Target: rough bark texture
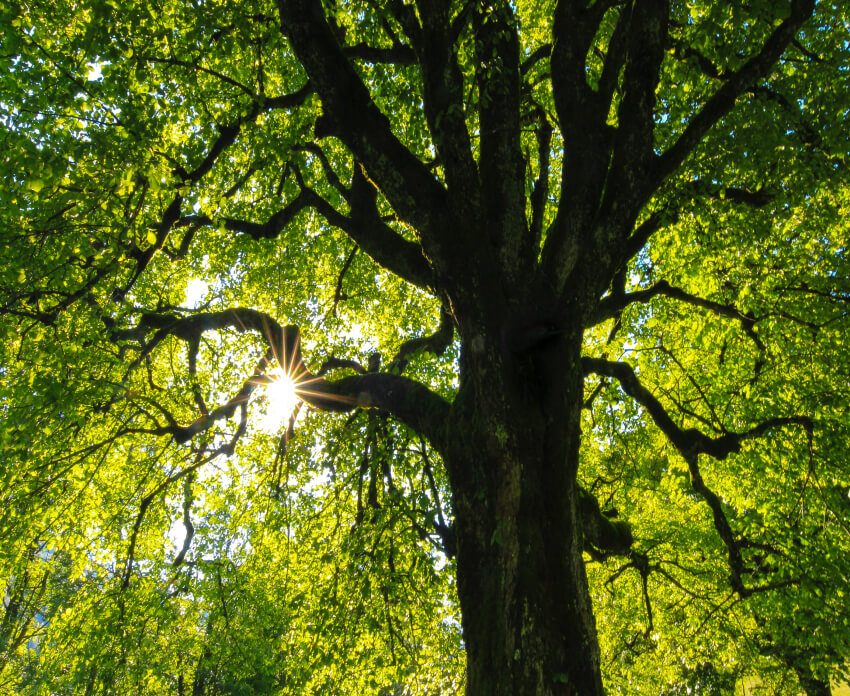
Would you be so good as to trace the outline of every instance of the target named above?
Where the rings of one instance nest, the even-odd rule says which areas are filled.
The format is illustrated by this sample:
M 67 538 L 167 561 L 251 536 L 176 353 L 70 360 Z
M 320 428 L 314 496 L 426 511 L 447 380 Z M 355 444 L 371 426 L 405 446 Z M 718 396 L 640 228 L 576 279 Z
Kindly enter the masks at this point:
M 580 517 L 580 499 L 576 481 L 582 384 L 578 333 L 554 335 L 516 354 L 505 347 L 505 341 L 471 337 L 463 357 L 462 387 L 452 409 L 451 426 L 445 455 L 453 487 L 458 546 L 458 583 L 468 661 L 468 694 L 602 694 L 598 646 L 582 556 L 583 540 Z

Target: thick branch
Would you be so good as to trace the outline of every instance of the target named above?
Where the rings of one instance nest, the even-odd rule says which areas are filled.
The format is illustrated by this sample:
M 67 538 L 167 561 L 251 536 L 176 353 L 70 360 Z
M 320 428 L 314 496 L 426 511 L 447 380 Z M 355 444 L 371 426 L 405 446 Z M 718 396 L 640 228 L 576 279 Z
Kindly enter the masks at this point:
M 653 138 L 655 97 L 666 40 L 669 4 L 666 0 L 636 0 L 631 7 L 621 10 L 600 80 L 599 91 L 593 91 L 586 82 L 586 55 L 589 44 L 610 3 L 598 2 L 586 9 L 575 8 L 576 3 L 563 1 L 560 5 L 564 15 L 555 14 L 556 41 L 552 57 L 552 86 L 565 140 L 565 152 L 558 212 L 543 249 L 543 272 L 559 294 L 576 295 L 570 274 L 580 287 L 590 290 L 597 282 L 604 288 L 622 263 L 622 244 L 645 200 L 644 189 L 647 171 L 653 161 Z M 618 63 L 624 64 L 623 84 L 616 129 L 607 124 L 609 104 L 620 71 Z M 555 77 L 558 69 L 568 71 L 569 79 Z M 595 269 L 589 277 L 586 269 L 591 262 Z
M 615 2 L 599 0 L 587 9 L 584 2 L 560 0 L 556 7 L 553 30 L 554 39 L 551 57 L 551 83 L 559 123 L 564 140 L 564 154 L 562 163 L 560 195 L 556 217 L 547 233 L 542 252 L 541 274 L 558 295 L 564 289 L 567 280 L 596 229 L 595 219 L 610 160 L 611 130 L 602 109 L 598 108 L 598 96 L 588 84 L 586 75 L 587 53 L 604 15 Z M 601 254 L 595 253 L 594 264 Z
M 253 377 L 246 380 L 239 392 L 226 403 L 201 416 L 188 426 L 182 426 L 173 421 L 149 432 L 160 435 L 170 435 L 178 442 L 186 442 L 199 433 L 208 429 L 218 421 L 232 416 L 237 407 L 244 408 L 253 391 L 269 379 L 264 375 L 272 361 L 276 361 L 296 384 L 296 393 L 303 401 L 320 410 L 346 412 L 358 408 L 376 408 L 388 412 L 430 440 L 437 450 L 441 450 L 444 424 L 449 406 L 445 400 L 420 383 L 398 375 L 382 373 L 369 373 L 330 381 L 314 374 L 306 367 L 301 354 L 299 328 L 294 326 L 282 326 L 269 315 L 250 308 L 235 308 L 226 310 L 183 317 L 155 314 L 143 315 L 139 325 L 132 333 L 144 336 L 151 331 L 155 332 L 149 341 L 143 342 L 142 356 L 148 355 L 170 335 L 193 344 L 203 333 L 230 328 L 240 332 L 252 331 L 260 334 L 268 345 L 267 353 L 260 361 Z
M 374 198 L 376 191 L 357 168 L 355 172 L 352 188 L 343 190 L 352 209 L 350 217 L 340 213 L 327 201 L 311 189 L 303 185 L 298 196 L 261 223 L 223 216 L 219 221 L 227 230 L 248 235 L 255 239 L 277 237 L 303 209 L 312 208 L 324 217 L 327 222 L 343 231 L 367 254 L 378 264 L 407 281 L 425 289 L 432 289 L 434 285 L 433 272 L 419 245 L 406 240 L 379 218 Z M 214 226 L 217 221 L 205 214 L 183 216 L 179 221 L 179 225 L 199 225 Z
M 773 429 L 789 425 L 801 425 L 809 432 L 812 427 L 811 420 L 805 416 L 778 417 L 769 419 L 743 432 L 728 432 L 713 438 L 693 428 L 683 429 L 676 424 L 661 403 L 638 379 L 632 367 L 626 363 L 584 357 L 582 363 L 585 373 L 594 373 L 611 377 L 617 380 L 625 393 L 642 405 L 655 423 L 685 458 L 706 454 L 721 460 L 734 453 L 739 452 L 744 441 L 756 438 Z
M 668 176 L 675 171 L 714 125 L 732 110 L 737 98 L 767 75 L 805 21 L 813 14 L 815 0 L 792 0 L 790 15 L 776 27 L 757 54 L 736 71 L 731 73 L 720 87 L 693 118 L 674 144 L 656 160 L 650 188 L 654 190 Z
M 725 69 L 719 67 L 707 57 L 693 46 L 683 44 L 679 41 L 673 39 L 670 43 L 673 49 L 673 54 L 678 60 L 685 61 L 694 61 L 702 73 L 713 79 L 725 79 L 727 75 Z
M 539 115 L 539 126 L 534 130 L 538 146 L 538 175 L 535 181 L 530 198 L 531 208 L 531 220 L 530 224 L 531 240 L 537 250 L 542 235 L 545 216 L 546 204 L 549 190 L 550 152 L 553 129 L 541 108 Z
M 449 14 L 450 2 L 427 2 L 418 4 L 422 23 L 418 45 L 423 84 L 424 111 L 439 158 L 443 165 L 448 191 L 456 210 L 464 212 L 473 221 L 479 206 L 478 170 L 472 154 L 472 148 L 465 118 L 464 91 L 463 77 L 457 59 Z
M 704 299 L 672 285 L 663 280 L 645 289 L 629 293 L 616 294 L 608 296 L 600 301 L 593 322 L 597 323 L 616 316 L 626 307 L 634 303 L 645 303 L 659 295 L 669 297 L 712 312 L 717 315 L 738 320 L 746 333 L 753 341 L 761 352 L 765 347 L 755 330 L 756 318 L 751 312 L 744 313 L 732 305 Z
M 618 20 L 608 45 L 601 74 L 599 80 L 597 89 L 598 97 L 598 109 L 605 112 L 599 115 L 607 116 L 614 93 L 617 87 L 622 67 L 626 58 L 628 33 L 632 15 L 633 7 L 630 3 L 620 9 Z
M 521 75 L 524 77 L 540 62 L 550 57 L 553 47 L 551 43 L 546 43 L 539 46 L 526 57 L 522 62 L 520 66 Z
M 427 438 L 437 451 L 444 451 L 443 431 L 448 413 L 449 403 L 417 381 L 398 375 L 383 373 L 368 373 L 341 378 L 335 381 L 308 377 L 298 381 L 296 392 L 306 403 L 320 410 L 338 412 L 346 412 L 359 408 L 375 408 L 387 412 Z
M 424 165 L 393 134 L 389 121 L 374 103 L 367 89 L 346 57 L 326 19 L 324 9 L 318 0 L 279 0 L 278 7 L 283 29 L 321 98 L 327 125 L 356 155 L 399 215 L 424 235 L 429 234 L 435 243 L 449 233 L 437 221 L 445 199 L 445 191 Z
M 774 200 L 776 196 L 763 188 L 755 190 L 746 189 L 739 187 L 730 186 L 725 188 L 717 187 L 708 188 L 707 195 L 713 198 L 729 201 L 733 203 L 746 205 L 757 208 L 761 208 L 767 205 Z
M 626 40 L 628 57 L 624 73 L 623 94 L 618 112 L 618 125 L 615 137 L 610 179 L 606 192 L 607 203 L 614 205 L 624 199 L 626 209 L 633 207 L 637 201 L 644 183 L 644 174 L 653 156 L 653 140 L 655 95 L 666 43 L 669 5 L 665 0 L 638 0 L 633 9 Z
M 647 243 L 652 235 L 662 227 L 669 218 L 665 215 L 665 211 L 661 210 L 652 213 L 641 223 L 637 226 L 623 244 L 622 259 L 623 264 L 638 254 Z
M 741 545 L 735 536 L 725 512 L 721 498 L 705 484 L 698 464 L 699 454 L 706 454 L 721 460 L 740 450 L 743 441 L 759 437 L 771 430 L 789 425 L 803 426 L 811 442 L 812 422 L 807 416 L 778 417 L 766 420 L 741 433 L 728 433 L 712 438 L 695 429 L 682 429 L 676 424 L 658 399 L 641 384 L 631 365 L 599 359 L 583 358 L 582 363 L 585 371 L 616 378 L 625 393 L 641 404 L 656 424 L 679 451 L 687 463 L 693 488 L 706 502 L 711 510 L 715 527 L 727 550 L 731 586 L 740 596 L 745 597 L 766 587 L 750 588 L 744 585 L 742 575 L 747 572 L 741 553 Z
M 427 289 L 433 289 L 435 285 L 434 273 L 419 244 L 405 240 L 381 219 L 376 204 L 377 192 L 360 167 L 355 165 L 351 188 L 346 197 L 350 207 L 350 215 L 346 217 L 341 215 L 323 199 L 314 193 L 311 200 L 314 206 L 328 221 L 341 229 L 367 254 L 379 264 L 411 283 Z
M 263 223 L 228 217 L 221 217 L 218 222 L 227 230 L 247 235 L 257 240 L 276 238 L 301 211 L 309 206 L 310 197 L 303 189 L 299 195 L 282 208 L 275 212 Z M 190 225 L 195 226 L 216 226 L 216 220 L 205 214 L 184 215 L 179 219 L 178 226 Z
M 538 253 L 536 245 L 529 244 L 525 214 L 525 164 L 520 143 L 520 75 L 519 42 L 517 20 L 508 1 L 503 1 L 477 5 L 473 15 L 476 55 L 476 76 L 479 92 L 480 162 L 485 222 L 493 244 L 500 252 L 500 265 L 510 277 L 529 273 Z
M 551 58 L 552 85 L 556 108 L 563 131 L 578 134 L 587 121 L 586 116 L 592 116 L 596 120 L 597 113 L 590 114 L 596 98 L 586 80 L 586 57 L 592 41 L 607 10 L 616 4 L 616 0 L 598 0 L 589 8 L 585 7 L 586 3 L 575 0 L 559 0 L 555 9 Z
M 596 497 L 591 493 L 579 488 L 579 507 L 581 516 L 585 545 L 590 552 L 605 556 L 612 554 L 621 555 L 629 553 L 633 542 L 633 537 L 630 526 L 627 522 L 610 518 L 602 512 Z

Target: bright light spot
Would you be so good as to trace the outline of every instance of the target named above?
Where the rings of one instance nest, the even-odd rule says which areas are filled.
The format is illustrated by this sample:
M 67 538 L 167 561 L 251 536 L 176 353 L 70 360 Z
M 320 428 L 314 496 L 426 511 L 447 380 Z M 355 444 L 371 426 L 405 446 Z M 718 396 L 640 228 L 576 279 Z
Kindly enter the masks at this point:
M 296 390 L 296 384 L 291 377 L 280 370 L 276 370 L 269 375 L 273 380 L 265 386 L 264 402 L 265 410 L 259 426 L 267 432 L 276 432 L 288 422 L 299 400 Z
M 186 289 L 186 305 L 190 308 L 196 308 L 201 305 L 207 294 L 209 287 L 207 283 L 199 279 L 193 278 L 188 281 Z
M 173 520 L 166 535 L 168 539 L 172 542 L 176 551 L 182 549 L 186 537 L 187 531 L 182 518 Z
M 107 63 L 93 62 L 88 62 L 87 65 L 89 69 L 86 77 L 87 81 L 96 81 L 102 79 L 102 67 Z

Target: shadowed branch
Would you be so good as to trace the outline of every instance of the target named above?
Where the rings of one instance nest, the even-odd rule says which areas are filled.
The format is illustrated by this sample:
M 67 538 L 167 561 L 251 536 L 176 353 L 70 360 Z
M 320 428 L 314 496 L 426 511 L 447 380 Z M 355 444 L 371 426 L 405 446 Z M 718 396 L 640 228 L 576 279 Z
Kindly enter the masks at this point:
M 693 488 L 705 501 L 711 509 L 715 528 L 727 549 L 731 586 L 742 597 L 757 591 L 764 591 L 772 586 L 746 587 L 741 576 L 747 572 L 741 553 L 741 543 L 734 534 L 719 496 L 710 489 L 703 479 L 698 463 L 699 454 L 706 454 L 720 460 L 740 451 L 743 441 L 757 438 L 772 430 L 791 425 L 801 426 L 805 431 L 811 447 L 811 441 L 813 425 L 811 419 L 802 415 L 770 418 L 742 432 L 726 432 L 716 437 L 710 437 L 693 428 L 684 429 L 678 426 L 661 403 L 638 379 L 632 367 L 625 363 L 593 358 L 582 358 L 584 372 L 603 375 L 616 379 L 625 393 L 639 403 L 687 462 Z
M 250 308 L 233 308 L 217 312 L 201 313 L 183 317 L 154 313 L 143 315 L 137 327 L 123 335 L 140 340 L 142 349 L 133 366 L 137 366 L 167 338 L 173 336 L 195 346 L 205 332 L 231 329 L 241 332 L 250 331 L 261 335 L 269 347 L 256 368 L 253 376 L 245 380 L 241 389 L 225 403 L 200 416 L 189 425 L 180 425 L 171 417 L 165 425 L 134 431 L 158 435 L 170 435 L 177 443 L 184 443 L 213 426 L 216 422 L 232 417 L 238 407 L 244 410 L 254 390 L 268 381 L 267 372 L 275 361 L 295 382 L 297 396 L 312 407 L 323 411 L 346 412 L 359 408 L 376 408 L 387 412 L 421 433 L 439 450 L 442 442 L 442 433 L 449 406 L 446 401 L 419 382 L 394 374 L 371 372 L 332 381 L 310 371 L 305 364 L 301 353 L 299 328 L 295 326 L 282 326 L 269 315 Z

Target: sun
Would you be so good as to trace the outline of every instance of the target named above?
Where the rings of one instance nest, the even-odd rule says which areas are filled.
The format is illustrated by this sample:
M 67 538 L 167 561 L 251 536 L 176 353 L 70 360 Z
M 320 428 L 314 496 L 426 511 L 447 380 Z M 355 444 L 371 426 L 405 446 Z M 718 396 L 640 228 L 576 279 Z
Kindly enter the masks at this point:
M 264 402 L 265 410 L 261 420 L 261 427 L 267 431 L 276 431 L 289 420 L 299 401 L 296 384 L 291 376 L 278 369 L 268 374 L 270 380 L 265 386 Z

